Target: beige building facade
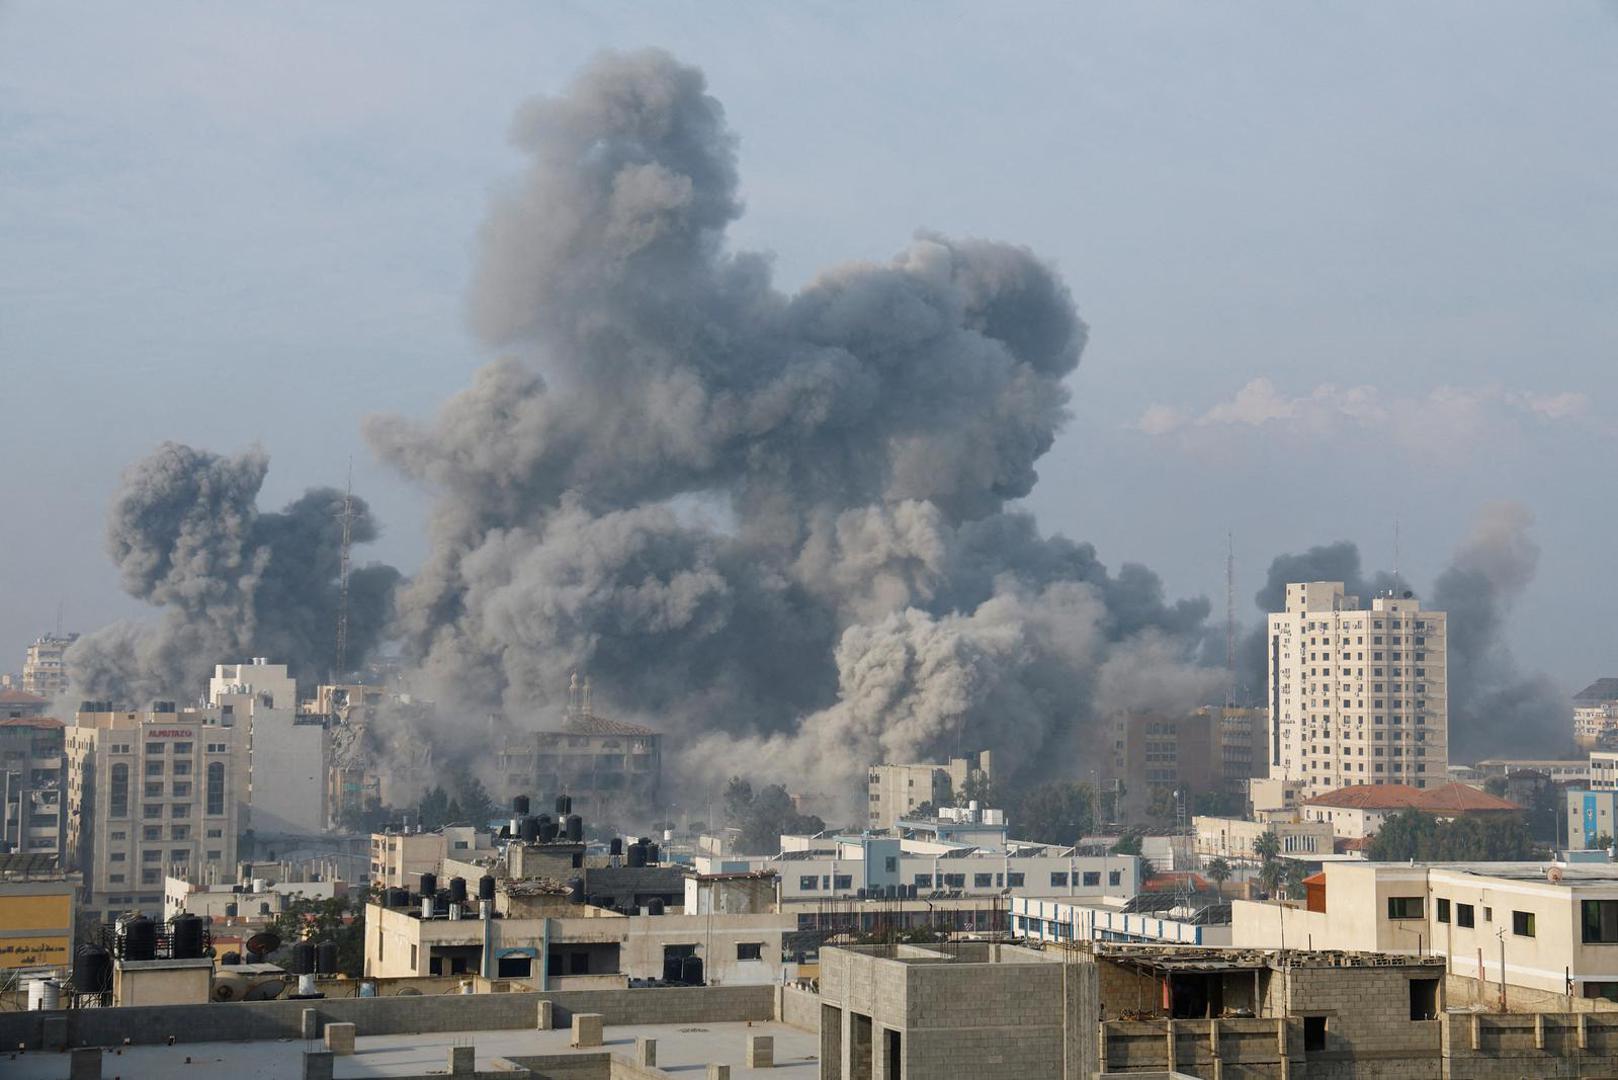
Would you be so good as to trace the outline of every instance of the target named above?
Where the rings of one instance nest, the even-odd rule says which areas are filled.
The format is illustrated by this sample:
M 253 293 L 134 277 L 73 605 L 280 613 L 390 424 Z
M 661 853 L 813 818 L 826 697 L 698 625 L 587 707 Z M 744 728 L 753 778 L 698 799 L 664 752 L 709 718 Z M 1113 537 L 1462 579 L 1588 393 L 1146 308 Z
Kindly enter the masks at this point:
M 21 681 L 21 690 L 50 699 L 67 690 L 69 681 L 65 661 L 65 653 L 80 636 L 76 634 L 45 634 L 27 648 Z
M 83 874 L 83 906 L 109 921 L 125 910 L 139 910 L 158 918 L 163 912 L 165 878 L 169 876 L 218 881 L 235 875 L 240 808 L 237 791 L 243 729 L 214 722 L 211 716 L 161 703 L 150 711 L 114 711 L 105 703 L 87 703 L 96 707 L 77 714 L 74 725 L 65 730 L 68 765 L 67 847 L 70 859 Z
M 1236 818 L 1198 816 L 1193 819 L 1198 855 L 1205 859 L 1219 857 L 1229 859 L 1251 860 L 1257 858 L 1253 845 L 1262 835 L 1271 834 L 1276 836 L 1280 852 L 1284 855 L 1305 857 L 1332 854 L 1334 838 L 1330 824 L 1311 821 L 1288 822 L 1252 821 Z
M 868 768 L 868 827 L 874 830 L 892 829 L 901 820 L 914 815 L 925 803 L 937 808 L 951 806 L 971 782 L 986 784 L 992 782 L 992 755 L 987 750 L 948 760 L 944 763 L 880 764 Z
M 1423 610 L 1414 597 L 1375 596 L 1368 611 L 1337 582 L 1289 583 L 1285 611 L 1268 616 L 1270 737 L 1269 774 L 1272 779 L 1300 780 L 1307 796 L 1358 784 L 1403 783 L 1419 788 L 1446 782 L 1448 761 L 1447 620 L 1445 613 Z

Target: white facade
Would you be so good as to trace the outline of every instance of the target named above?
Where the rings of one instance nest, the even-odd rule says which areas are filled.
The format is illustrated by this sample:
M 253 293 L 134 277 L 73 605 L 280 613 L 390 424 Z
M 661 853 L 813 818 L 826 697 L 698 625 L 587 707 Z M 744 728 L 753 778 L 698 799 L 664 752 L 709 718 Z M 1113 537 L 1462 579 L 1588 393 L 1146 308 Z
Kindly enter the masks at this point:
M 1366 611 L 1339 581 L 1288 584 L 1285 612 L 1269 615 L 1270 778 L 1301 781 L 1306 796 L 1359 784 L 1404 783 L 1418 788 L 1447 782 L 1447 630 L 1445 613 L 1422 610 L 1416 599 L 1377 596 Z
M 78 639 L 77 633 L 65 635 L 48 634 L 40 637 L 27 648 L 20 686 L 24 691 L 47 698 L 53 698 L 67 690 L 69 680 L 64 661 L 65 652 Z
M 1204 858 L 1255 859 L 1254 844 L 1262 834 L 1275 834 L 1282 855 L 1311 856 L 1332 854 L 1334 837 L 1332 827 L 1315 821 L 1303 822 L 1257 822 L 1234 818 L 1200 816 L 1193 818 L 1198 854 Z
M 256 657 L 251 664 L 217 665 L 209 686 L 209 704 L 220 713 L 221 722 L 246 727 L 248 734 L 248 775 L 245 789 L 250 812 L 243 827 L 252 827 L 259 838 L 283 835 L 309 835 L 324 832 L 328 821 L 328 795 L 329 739 L 323 715 L 299 716 L 296 686 L 285 665 L 269 663 Z
M 1588 787 L 1592 790 L 1618 790 L 1618 751 L 1592 751 L 1589 757 L 1588 772 Z
M 1059 901 L 1022 898 L 1013 898 L 1010 903 L 1011 930 L 1014 935 L 1048 942 L 1094 941 L 1163 944 L 1211 947 L 1230 946 L 1232 939 L 1232 926 L 1228 923 L 1199 924 L 1188 919 L 1190 912 L 1129 913 L 1114 907 L 1075 904 Z

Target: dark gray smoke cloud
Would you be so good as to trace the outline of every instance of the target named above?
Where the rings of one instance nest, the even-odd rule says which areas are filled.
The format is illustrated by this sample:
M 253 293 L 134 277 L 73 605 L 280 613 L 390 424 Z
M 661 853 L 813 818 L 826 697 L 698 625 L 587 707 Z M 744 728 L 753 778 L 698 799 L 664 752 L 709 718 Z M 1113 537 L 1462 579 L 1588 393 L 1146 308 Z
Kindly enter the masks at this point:
M 334 655 L 343 493 L 331 488 L 313 488 L 279 512 L 259 512 L 257 498 L 268 468 L 268 457 L 256 449 L 233 458 L 167 442 L 127 471 L 109 516 L 107 545 L 128 594 L 166 610 L 156 623 L 121 622 L 81 637 L 66 656 L 75 698 L 105 699 L 140 707 L 155 698 L 189 699 L 202 692 L 213 665 L 262 656 L 286 663 L 305 683 L 327 675 Z M 349 658 L 357 663 L 374 648 L 391 615 L 391 596 L 399 575 L 389 566 L 364 566 L 350 571 Z M 377 529 L 363 500 L 355 497 L 351 537 L 357 545 L 376 539 Z
M 1218 676 L 1191 665 L 1209 607 L 1203 600 L 1169 603 L 1155 574 L 1135 566 L 1110 575 L 1087 545 L 1040 536 L 1031 519 L 1006 507 L 1037 482 L 1035 466 L 1068 416 L 1064 378 L 1075 369 L 1087 335 L 1064 284 L 1046 263 L 1019 246 L 922 234 L 890 261 L 833 267 L 796 294 L 775 289 L 766 257 L 730 250 L 724 232 L 741 213 L 735 140 L 698 70 L 654 51 L 599 57 L 563 95 L 524 105 L 512 129 L 527 170 L 496 199 L 484 226 L 468 317 L 479 338 L 502 353 L 428 425 L 386 416 L 366 424 L 377 452 L 436 495 L 429 563 L 399 595 L 400 626 L 426 692 L 468 710 L 498 709 L 520 721 L 557 702 L 572 668 L 588 669 L 604 704 L 678 735 L 688 773 L 752 770 L 791 778 L 795 790 L 851 786 L 869 761 L 989 747 L 1010 766 L 1071 773 L 1101 710 L 1199 704 Z
M 1491 756 L 1557 756 L 1572 749 L 1570 697 L 1543 674 L 1523 674 L 1506 641 L 1510 609 L 1532 581 L 1540 553 L 1530 534 L 1534 516 L 1520 504 L 1504 502 L 1483 507 L 1467 536 L 1422 602 L 1426 608 L 1447 612 L 1450 760 L 1466 763 Z M 1381 571 L 1365 576 L 1356 544 L 1341 541 L 1274 558 L 1254 602 L 1265 613 L 1284 610 L 1286 583 L 1304 581 L 1344 581 L 1348 592 L 1365 602 L 1378 593 L 1409 588 L 1400 577 Z M 1248 699 L 1261 704 L 1267 677 L 1266 632 L 1262 625 L 1241 640 L 1238 683 L 1249 690 Z

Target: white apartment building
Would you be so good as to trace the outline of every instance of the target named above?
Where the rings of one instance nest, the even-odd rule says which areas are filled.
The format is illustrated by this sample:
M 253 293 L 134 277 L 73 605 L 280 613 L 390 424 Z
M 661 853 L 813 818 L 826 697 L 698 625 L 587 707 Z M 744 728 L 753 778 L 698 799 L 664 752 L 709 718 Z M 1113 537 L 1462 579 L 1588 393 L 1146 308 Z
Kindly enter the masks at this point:
M 79 712 L 66 733 L 68 764 L 67 846 L 69 857 L 83 874 L 83 904 L 97 918 L 113 919 L 122 911 L 139 910 L 158 918 L 163 912 L 165 878 L 219 879 L 235 875 L 239 808 L 235 787 L 244 729 L 226 726 L 195 710 L 177 711 L 167 702 L 145 712 L 114 711 L 108 703 L 85 703 L 94 707 Z
M 249 751 L 244 760 L 246 773 L 238 777 L 239 789 L 251 810 L 242 827 L 252 827 L 259 838 L 324 833 L 328 823 L 330 745 L 324 714 L 299 715 L 296 684 L 283 664 L 270 664 L 263 657 L 246 664 L 217 665 L 209 685 L 208 700 L 223 724 L 246 728 Z
M 24 691 L 47 698 L 53 698 L 67 689 L 68 677 L 64 661 L 65 652 L 80 636 L 75 633 L 66 635 L 56 634 L 41 635 L 26 651 L 20 686 Z
M 1286 592 L 1286 612 L 1269 615 L 1270 778 L 1302 782 L 1305 797 L 1357 784 L 1403 783 L 1420 788 L 1447 782 L 1447 631 L 1445 613 L 1422 610 L 1418 601 L 1409 597 L 1375 596 L 1368 611 L 1337 582 L 1289 583 Z
M 1592 751 L 1589 756 L 1588 771 L 1588 787 L 1592 790 L 1618 790 L 1618 751 Z
M 891 829 L 902 819 L 913 816 L 924 803 L 936 808 L 949 806 L 974 777 L 986 782 L 992 779 L 992 758 L 988 750 L 952 759 L 945 764 L 877 764 L 868 769 L 868 828 L 875 830 Z

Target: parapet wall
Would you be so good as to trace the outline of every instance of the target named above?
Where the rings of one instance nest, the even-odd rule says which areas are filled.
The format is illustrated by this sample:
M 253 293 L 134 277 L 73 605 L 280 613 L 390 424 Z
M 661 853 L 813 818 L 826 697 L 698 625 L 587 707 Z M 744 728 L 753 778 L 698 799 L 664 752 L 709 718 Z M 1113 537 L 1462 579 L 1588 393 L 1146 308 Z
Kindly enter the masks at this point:
M 163 1043 L 172 1036 L 177 1042 L 301 1039 L 303 1010 L 313 1008 L 321 1024 L 352 1021 L 360 1035 L 401 1034 L 532 1028 L 536 1023 L 539 1001 L 552 1000 L 557 1027 L 570 1023 L 574 1012 L 601 1013 L 607 1024 L 719 1023 L 724 1021 L 773 1020 L 775 1013 L 775 986 L 715 986 L 488 994 L 326 999 L 0 1013 L 0 1046 L 42 1048 L 47 1018 L 66 1019 L 66 1047 Z

